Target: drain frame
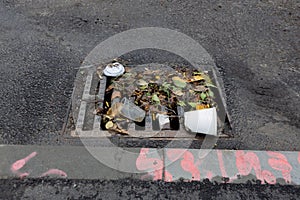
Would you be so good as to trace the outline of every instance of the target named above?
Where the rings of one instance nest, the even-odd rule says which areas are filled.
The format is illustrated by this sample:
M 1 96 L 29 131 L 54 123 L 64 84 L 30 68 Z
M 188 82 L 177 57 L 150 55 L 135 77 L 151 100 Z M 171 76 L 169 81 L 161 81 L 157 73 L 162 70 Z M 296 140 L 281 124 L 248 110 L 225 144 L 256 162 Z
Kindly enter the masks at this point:
M 103 107 L 105 92 L 107 83 L 107 79 L 104 75 L 100 80 L 98 84 L 99 84 L 99 88 L 96 94 L 91 94 L 92 84 L 93 80 L 96 76 L 96 65 L 91 65 L 87 66 L 84 66 L 79 69 L 84 71 L 82 74 L 82 78 L 85 82 L 80 100 L 80 104 L 77 112 L 72 112 L 78 115 L 76 117 L 70 112 L 71 117 L 76 120 L 74 120 L 75 129 L 70 131 L 70 135 L 72 138 L 76 138 L 80 137 L 85 138 L 96 138 L 110 137 L 114 136 L 109 131 L 101 129 L 101 116 L 97 115 L 93 115 L 94 119 L 92 119 L 93 121 L 92 129 L 84 130 L 84 125 L 86 121 L 86 113 L 88 112 L 92 114 L 93 110 L 88 110 L 88 104 L 97 102 L 99 107 Z M 152 121 L 151 117 L 148 113 L 145 120 L 148 122 L 145 125 L 145 130 L 141 130 L 141 131 L 134 129 L 134 123 L 129 123 L 128 129 L 129 135 L 120 135 L 120 137 L 127 138 L 152 139 L 153 140 L 197 140 L 203 138 L 204 134 L 188 133 L 183 127 L 182 119 L 180 122 L 179 130 L 160 130 L 153 136 Z M 231 121 L 227 109 L 224 96 L 222 94 L 222 90 L 220 82 L 219 84 L 220 78 L 216 74 L 215 70 L 209 71 L 213 81 L 216 85 L 217 94 L 219 94 L 219 98 L 220 102 L 218 104 L 222 105 L 225 113 L 225 117 L 223 120 L 223 126 L 222 130 L 218 132 L 218 137 L 223 138 L 229 138 L 233 136 L 229 133 L 224 133 L 226 126 L 228 130 L 232 130 Z M 69 108 L 73 107 L 73 105 Z

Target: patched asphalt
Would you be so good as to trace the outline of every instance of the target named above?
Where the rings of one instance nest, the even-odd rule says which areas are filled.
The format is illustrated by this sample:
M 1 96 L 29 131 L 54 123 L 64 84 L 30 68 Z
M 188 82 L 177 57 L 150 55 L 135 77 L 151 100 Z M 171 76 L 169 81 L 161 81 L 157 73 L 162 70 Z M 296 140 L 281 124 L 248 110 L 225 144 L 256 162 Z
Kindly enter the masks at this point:
M 214 59 L 223 79 L 228 99 L 227 103 L 234 126 L 234 138 L 219 148 L 267 150 L 299 151 L 300 118 L 299 83 L 299 10 L 300 6 L 297 1 L 237 1 L 233 2 L 215 1 L 151 1 L 147 2 L 133 1 L 47 1 L 43 0 L 31 1 L 0 1 L 0 84 L 0 144 L 18 144 L 59 145 L 70 144 L 61 134 L 77 71 L 85 57 L 97 44 L 115 34 L 129 29 L 152 26 L 173 29 L 186 34 L 200 43 Z M 155 198 L 180 197 L 185 194 L 193 198 L 248 198 L 253 199 L 270 198 L 275 199 L 290 198 L 299 199 L 299 188 L 287 186 L 235 185 L 221 185 L 217 184 L 144 182 L 135 180 L 105 181 L 61 180 L 1 180 L 2 191 L 8 191 L 0 197 L 5 199 L 12 195 L 25 198 L 29 197 L 44 198 L 56 193 L 60 198 L 101 198 L 105 197 L 116 198 Z M 131 53 L 128 57 L 133 59 L 137 64 L 171 60 L 173 56 L 152 50 Z
M 85 56 L 100 42 L 117 33 L 134 28 L 152 26 L 168 28 L 183 32 L 197 41 L 206 49 L 215 60 L 223 78 L 228 99 L 227 104 L 233 120 L 235 137 L 229 146 L 236 149 L 285 150 L 299 150 L 299 48 L 299 11 L 299 5 L 295 2 L 274 2 L 256 1 L 224 2 L 165 1 L 151 2 L 118 1 L 84 2 L 55 1 L 49 2 L 42 1 L 30 2 L 17 1 L 13 2 L 3 1 L 1 5 L 1 76 L 0 103 L 1 111 L 0 142 L 6 144 L 65 144 L 60 132 L 64 122 L 68 103 L 70 99 L 77 70 Z M 173 59 L 150 50 L 145 52 L 134 52 L 130 55 L 139 63 L 168 60 Z

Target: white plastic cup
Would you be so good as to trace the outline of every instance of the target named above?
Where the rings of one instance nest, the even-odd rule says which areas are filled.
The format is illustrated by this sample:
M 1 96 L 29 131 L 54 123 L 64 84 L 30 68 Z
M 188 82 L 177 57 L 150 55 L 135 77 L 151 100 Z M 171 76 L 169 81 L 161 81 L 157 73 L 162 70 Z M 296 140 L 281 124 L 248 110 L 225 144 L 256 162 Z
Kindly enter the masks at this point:
M 168 115 L 160 114 L 156 114 L 156 116 L 158 119 L 160 127 L 160 129 L 163 129 L 164 125 L 170 123 L 169 116 Z
M 145 118 L 145 114 L 146 114 L 144 110 L 140 108 L 131 102 L 130 101 L 130 100 L 125 97 L 124 97 L 121 102 L 123 105 L 120 111 L 120 114 L 125 117 L 129 119 L 137 122 L 141 122 Z
M 185 112 L 184 115 L 184 122 L 185 128 L 186 128 L 192 132 L 205 134 L 217 136 L 217 115 L 216 108 L 207 108 L 209 109 L 204 109 L 200 110 Z

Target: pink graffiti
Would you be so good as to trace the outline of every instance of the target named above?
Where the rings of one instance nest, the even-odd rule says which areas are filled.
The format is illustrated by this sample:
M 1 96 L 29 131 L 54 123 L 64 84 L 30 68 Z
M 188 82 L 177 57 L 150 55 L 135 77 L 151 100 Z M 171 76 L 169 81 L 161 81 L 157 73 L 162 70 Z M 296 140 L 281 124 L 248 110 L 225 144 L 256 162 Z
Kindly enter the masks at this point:
M 226 171 L 224 162 L 223 157 L 222 151 L 221 150 L 217 150 L 217 155 L 219 163 L 219 167 L 221 172 L 222 177 L 225 177 L 230 179 L 226 182 L 230 182 L 228 183 L 232 182 L 232 181 L 237 179 L 237 176 L 229 177 Z
M 33 152 L 24 158 L 17 161 L 12 164 L 11 169 L 12 172 L 17 175 L 21 178 L 23 178 L 29 175 L 29 173 L 27 172 L 23 173 L 18 171 L 22 168 L 23 168 L 26 163 L 31 159 L 37 155 L 37 152 Z
M 183 170 L 191 173 L 192 177 L 192 180 L 200 180 L 200 172 L 198 168 L 195 163 L 194 157 L 192 153 L 186 150 L 181 150 L 171 149 L 167 151 L 167 156 L 169 160 L 173 162 L 179 159 L 181 157 L 182 158 L 183 158 L 180 163 Z M 179 157 L 178 155 L 180 155 L 180 157 Z M 183 152 L 183 156 L 182 154 Z
M 29 160 L 37 155 L 37 152 L 33 152 L 26 157 L 17 161 L 14 163 L 13 164 L 11 167 L 12 172 L 13 171 L 17 171 L 23 167 Z
M 164 173 L 165 177 L 164 176 L 165 180 L 165 181 L 170 182 L 174 181 L 173 180 L 173 178 L 172 174 L 165 170 L 165 175 Z
M 223 158 L 222 151 L 218 150 L 217 151 L 217 155 L 219 162 L 219 168 L 220 166 L 221 173 L 223 177 L 228 177 L 227 172 L 226 172 L 224 163 Z
M 238 150 L 237 152 L 236 150 L 236 166 L 240 175 L 245 176 L 249 175 L 251 172 L 253 168 L 258 180 L 262 180 L 261 181 L 264 185 L 265 181 L 270 184 L 274 184 L 276 183 L 276 179 L 272 173 L 266 170 L 262 171 L 259 158 L 258 157 L 254 152 L 250 152 L 246 153 L 242 150 Z
M 182 149 L 168 149 L 167 152 L 167 156 L 169 160 L 173 162 L 178 160 L 179 159 L 183 157 L 183 154 L 188 150 Z
M 207 171 L 206 176 L 206 178 L 210 180 L 211 181 L 214 175 L 213 172 L 209 171 Z
M 29 176 L 30 173 L 26 172 L 23 173 L 19 171 L 19 170 L 25 166 L 28 161 L 37 155 L 37 152 L 33 152 L 27 156 L 26 157 L 15 162 L 11 165 L 11 172 L 15 174 L 19 176 L 17 177 L 23 178 Z M 67 175 L 64 171 L 57 169 L 51 169 L 46 172 L 45 172 L 39 177 L 42 177 L 47 176 L 52 174 L 53 175 L 58 175 L 63 177 L 67 177 Z
M 276 184 L 276 178 L 272 172 L 267 170 L 262 169 L 261 163 L 259 158 L 255 152 L 252 152 L 241 150 L 236 151 L 235 156 L 235 160 L 236 164 L 237 172 L 234 176 L 230 177 L 229 178 L 226 170 L 222 150 L 216 150 L 216 153 L 220 170 L 222 176 L 230 179 L 226 182 L 232 182 L 240 176 L 247 176 L 253 173 L 256 177 L 263 184 L 267 183 L 270 184 Z M 205 160 L 203 159 L 195 159 L 194 155 L 189 151 L 185 149 L 166 149 L 166 158 L 171 162 L 176 162 L 180 163 L 177 170 L 182 170 L 190 173 L 192 176 L 191 180 L 200 180 L 200 179 L 203 172 L 203 178 L 207 178 L 211 180 L 215 175 L 214 171 L 202 169 L 204 170 L 201 173 L 199 168 Z M 169 182 L 173 180 L 173 175 L 164 168 L 164 161 L 159 158 L 150 158 L 149 149 L 145 148 L 142 149 L 138 158 L 136 164 L 137 169 L 147 171 L 147 175 L 142 177 L 147 177 L 151 176 L 154 180 L 158 180 L 162 179 L 162 175 L 164 175 L 164 180 Z M 272 169 L 280 171 L 286 183 L 292 183 L 291 171 L 293 170 L 285 155 L 277 152 L 267 152 L 268 156 L 268 164 Z M 300 163 L 300 152 L 298 152 L 297 157 L 298 162 Z
M 144 178 L 149 176 L 149 175 L 153 177 L 153 180 L 161 180 L 162 178 L 164 163 L 163 165 L 163 160 L 156 158 L 149 158 L 147 157 L 149 153 L 149 148 L 142 148 L 140 151 L 140 153 L 136 161 L 136 166 L 138 170 L 148 171 L 148 175 L 143 177 Z
M 57 169 L 49 169 L 48 171 L 43 173 L 41 176 L 42 177 L 48 176 L 51 175 L 57 175 L 63 177 L 67 177 L 67 175 L 64 171 Z
M 287 183 L 291 183 L 291 176 L 290 172 L 292 171 L 292 167 L 285 156 L 283 154 L 276 152 L 267 152 L 267 154 L 272 158 L 269 158 L 268 162 L 271 167 L 276 170 L 281 171 L 283 177 L 286 182 Z

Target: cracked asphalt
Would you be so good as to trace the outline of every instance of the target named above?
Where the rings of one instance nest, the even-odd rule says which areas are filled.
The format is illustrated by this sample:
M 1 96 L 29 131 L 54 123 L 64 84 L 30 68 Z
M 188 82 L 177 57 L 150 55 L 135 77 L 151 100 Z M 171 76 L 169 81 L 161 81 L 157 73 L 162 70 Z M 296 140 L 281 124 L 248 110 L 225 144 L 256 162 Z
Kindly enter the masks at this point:
M 97 44 L 115 34 L 130 29 L 144 27 L 163 27 L 179 31 L 191 37 L 200 43 L 214 59 L 224 81 L 227 103 L 234 127 L 234 138 L 220 144 L 219 148 L 300 151 L 300 100 L 299 96 L 300 86 L 299 48 L 300 44 L 300 5 L 299 1 L 271 0 L 222 1 L 218 0 L 191 1 L 167 0 L 154 1 L 106 0 L 99 1 L 69 0 L 55 0 L 51 1 L 41 0 L 0 0 L 0 7 L 0 144 L 23 144 L 62 145 L 66 143 L 61 134 L 77 71 L 85 57 Z M 140 52 L 133 52 L 129 57 L 140 63 L 159 61 L 168 61 L 174 57 L 152 50 Z M 240 189 L 243 194 L 248 194 L 253 186 L 211 186 L 217 191 Z M 174 187 L 155 182 L 150 188 L 159 188 L 162 184 L 166 190 Z M 239 198 L 257 199 L 269 197 L 251 195 Z M 20 188 L 32 183 L 27 181 L 16 184 Z M 291 198 L 297 199 L 299 188 L 291 188 L 296 195 Z M 279 193 L 278 197 L 287 197 L 289 193 Z M 107 183 L 114 187 L 119 184 L 115 183 Z M 63 187 L 63 182 L 56 187 Z M 34 191 L 29 189 L 26 194 Z M 233 196 L 223 194 L 228 198 Z M 280 191 L 279 187 L 273 191 Z M 34 184 L 45 184 L 39 182 Z M 175 190 L 179 193 L 180 189 Z

